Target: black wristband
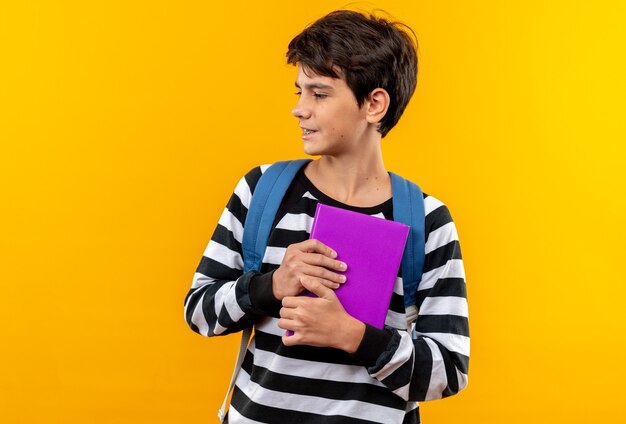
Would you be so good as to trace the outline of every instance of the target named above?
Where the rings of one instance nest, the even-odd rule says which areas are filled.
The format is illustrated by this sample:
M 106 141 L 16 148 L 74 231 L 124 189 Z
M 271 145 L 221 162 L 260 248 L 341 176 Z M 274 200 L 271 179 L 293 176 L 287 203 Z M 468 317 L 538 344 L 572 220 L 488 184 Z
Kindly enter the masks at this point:
M 283 304 L 274 296 L 272 286 L 272 278 L 275 270 L 264 274 L 257 274 L 251 278 L 249 289 L 249 293 L 252 305 L 253 312 L 269 316 L 279 317 L 279 311 Z
M 379 329 L 368 324 L 365 324 L 366 326 L 365 332 L 360 344 L 353 356 L 367 368 L 371 368 L 376 367 L 377 363 L 382 355 L 389 350 L 389 345 L 393 338 L 393 334 L 389 331 L 385 329 Z

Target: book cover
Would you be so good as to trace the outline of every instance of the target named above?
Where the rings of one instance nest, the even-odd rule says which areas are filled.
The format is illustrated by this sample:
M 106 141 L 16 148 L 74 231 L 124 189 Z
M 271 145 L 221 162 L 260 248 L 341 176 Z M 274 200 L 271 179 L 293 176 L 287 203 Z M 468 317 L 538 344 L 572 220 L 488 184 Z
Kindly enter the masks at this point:
M 318 203 L 312 226 L 310 238 L 319 240 L 337 252 L 337 260 L 347 263 L 347 270 L 343 273 L 346 277 L 346 282 L 334 291 L 347 313 L 363 322 L 382 329 L 384 324 L 390 301 L 402 258 L 410 227 L 404 224 L 369 215 Z

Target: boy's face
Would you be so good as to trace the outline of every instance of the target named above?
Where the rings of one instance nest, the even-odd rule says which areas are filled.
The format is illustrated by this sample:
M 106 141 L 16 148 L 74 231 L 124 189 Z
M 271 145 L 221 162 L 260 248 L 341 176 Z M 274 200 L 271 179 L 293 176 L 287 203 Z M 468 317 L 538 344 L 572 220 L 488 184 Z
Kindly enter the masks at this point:
M 368 124 L 365 111 L 366 100 L 363 106 L 359 109 L 355 96 L 342 77 L 337 79 L 318 75 L 309 69 L 305 71 L 302 66 L 298 66 L 298 73 L 296 83 L 299 97 L 292 113 L 299 120 L 299 124 L 302 129 L 302 138 L 304 142 L 304 152 L 310 155 L 328 155 L 337 156 L 359 152 L 359 146 L 364 137 L 368 135 Z

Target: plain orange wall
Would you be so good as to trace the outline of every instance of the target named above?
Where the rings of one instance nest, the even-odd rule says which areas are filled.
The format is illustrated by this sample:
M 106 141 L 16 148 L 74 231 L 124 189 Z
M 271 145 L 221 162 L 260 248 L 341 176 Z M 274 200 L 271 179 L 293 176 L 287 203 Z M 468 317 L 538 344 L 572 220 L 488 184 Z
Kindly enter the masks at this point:
M 303 156 L 296 121 L 292 116 L 295 69 L 284 64 L 287 44 L 305 25 L 346 3 L 339 1 L 296 2 L 36 1 L 5 3 L 0 10 L 0 235 L 0 338 L 0 421 L 4 423 L 152 423 L 213 422 L 230 374 L 238 337 L 205 339 L 189 331 L 183 319 L 183 299 L 221 211 L 240 176 L 257 164 Z M 387 168 L 414 180 L 449 206 L 459 229 L 467 276 L 472 344 L 469 387 L 454 398 L 422 404 L 424 423 L 550 423 L 625 422 L 623 399 L 625 332 L 621 305 L 626 293 L 623 276 L 625 219 L 624 23 L 626 16 L 624 2 L 526 1 L 384 2 L 357 3 L 356 8 L 381 8 L 414 27 L 419 39 L 420 71 L 417 91 L 399 126 L 383 141 Z

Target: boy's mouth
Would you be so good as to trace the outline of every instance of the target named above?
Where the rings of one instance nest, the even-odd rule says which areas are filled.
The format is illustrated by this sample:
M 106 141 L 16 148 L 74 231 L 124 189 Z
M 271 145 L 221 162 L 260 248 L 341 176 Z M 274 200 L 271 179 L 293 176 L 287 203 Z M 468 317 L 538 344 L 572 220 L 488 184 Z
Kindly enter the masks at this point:
M 312 130 L 304 128 L 301 130 L 303 131 L 303 135 L 307 135 L 312 134 L 316 132 L 316 130 Z

